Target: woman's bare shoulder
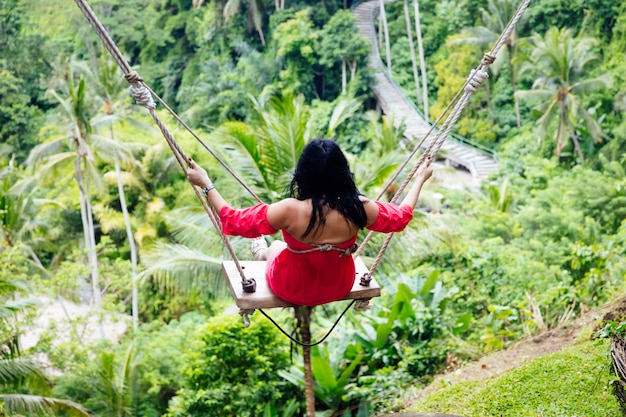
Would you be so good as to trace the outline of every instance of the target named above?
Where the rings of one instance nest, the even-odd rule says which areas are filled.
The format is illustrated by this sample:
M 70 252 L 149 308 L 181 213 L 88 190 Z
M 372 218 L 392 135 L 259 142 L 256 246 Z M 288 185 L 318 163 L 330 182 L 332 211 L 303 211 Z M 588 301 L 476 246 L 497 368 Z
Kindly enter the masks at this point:
M 293 223 L 296 214 L 300 211 L 303 206 L 304 202 L 294 198 L 287 198 L 271 204 L 268 209 L 267 216 L 268 220 L 273 227 L 277 229 L 282 229 L 286 228 Z
M 299 200 L 295 198 L 285 198 L 275 203 L 271 204 L 271 206 L 275 206 L 280 208 L 283 209 L 292 209 L 303 206 L 306 202 Z
M 360 199 L 363 204 L 367 217 L 367 222 L 366 227 L 374 223 L 378 217 L 379 211 L 378 205 L 376 204 L 374 200 L 370 200 L 370 199 L 364 196 L 360 196 Z

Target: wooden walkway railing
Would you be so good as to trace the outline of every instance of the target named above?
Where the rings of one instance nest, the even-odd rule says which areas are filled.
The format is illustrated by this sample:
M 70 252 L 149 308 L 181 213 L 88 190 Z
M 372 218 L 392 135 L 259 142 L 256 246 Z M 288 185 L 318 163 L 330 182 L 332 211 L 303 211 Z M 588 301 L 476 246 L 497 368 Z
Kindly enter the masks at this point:
M 372 43 L 372 52 L 370 53 L 369 64 L 374 71 L 376 80 L 373 90 L 375 96 L 383 112 L 388 115 L 392 115 L 396 128 L 404 122 L 406 139 L 413 141 L 422 139 L 431 128 L 430 123 L 424 120 L 423 115 L 412 101 L 405 96 L 400 88 L 389 75 L 380 57 L 377 35 L 374 24 L 374 19 L 379 11 L 379 0 L 370 0 L 361 2 L 352 8 L 361 35 L 365 36 Z M 497 163 L 490 149 L 474 144 L 459 136 L 450 136 L 442 146 L 440 156 L 446 159 L 452 166 L 465 168 L 476 178 L 484 178 L 497 168 Z

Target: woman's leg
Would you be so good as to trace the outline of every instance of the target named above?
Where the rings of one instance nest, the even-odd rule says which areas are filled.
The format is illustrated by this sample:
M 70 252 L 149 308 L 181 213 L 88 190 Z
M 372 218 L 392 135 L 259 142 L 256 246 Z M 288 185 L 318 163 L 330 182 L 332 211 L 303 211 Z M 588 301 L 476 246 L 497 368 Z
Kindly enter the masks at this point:
M 266 260 L 275 257 L 279 253 L 284 250 L 287 249 L 287 245 L 284 241 L 278 240 L 274 240 L 276 241 L 273 241 L 269 248 L 267 252 Z
M 253 239 L 250 246 L 253 258 L 256 262 L 257 261 L 267 260 L 267 253 L 268 249 L 267 242 L 264 236 L 261 236 Z
M 256 238 L 251 242 L 251 249 L 254 261 L 266 261 L 271 257 L 277 255 L 281 251 L 287 248 L 287 246 L 285 242 L 278 240 L 273 241 L 269 248 L 268 248 L 266 239 L 263 236 Z

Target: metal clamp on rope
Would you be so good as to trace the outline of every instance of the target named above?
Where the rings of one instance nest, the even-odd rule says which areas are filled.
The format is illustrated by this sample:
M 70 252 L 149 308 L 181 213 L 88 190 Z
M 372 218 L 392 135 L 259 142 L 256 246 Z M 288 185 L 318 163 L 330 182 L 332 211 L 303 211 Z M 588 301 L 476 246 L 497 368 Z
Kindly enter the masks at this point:
M 369 286 L 372 279 L 372 277 L 370 273 L 364 273 L 360 279 L 360 285 L 363 286 Z
M 256 311 L 253 309 L 240 309 L 239 313 L 242 317 L 244 322 L 244 327 L 247 328 L 248 328 L 250 324 L 249 315 L 251 315 Z
M 256 282 L 254 278 L 250 278 L 245 281 L 242 281 L 242 288 L 245 293 L 254 293 L 256 290 Z

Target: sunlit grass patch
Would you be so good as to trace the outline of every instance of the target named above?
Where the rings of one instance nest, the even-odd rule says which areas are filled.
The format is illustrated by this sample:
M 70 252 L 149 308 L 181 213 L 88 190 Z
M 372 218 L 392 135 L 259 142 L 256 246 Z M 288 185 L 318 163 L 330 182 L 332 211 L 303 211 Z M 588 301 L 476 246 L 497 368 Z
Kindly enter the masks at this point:
M 613 417 L 621 415 L 619 404 L 613 395 L 611 383 L 613 376 L 610 371 L 610 360 L 608 356 L 609 345 L 607 340 L 599 342 L 593 341 L 584 342 L 555 353 L 538 358 L 518 368 L 490 380 L 459 383 L 439 390 L 412 407 L 413 411 L 443 412 L 470 417 L 505 416 L 526 417 L 583 417 Z

